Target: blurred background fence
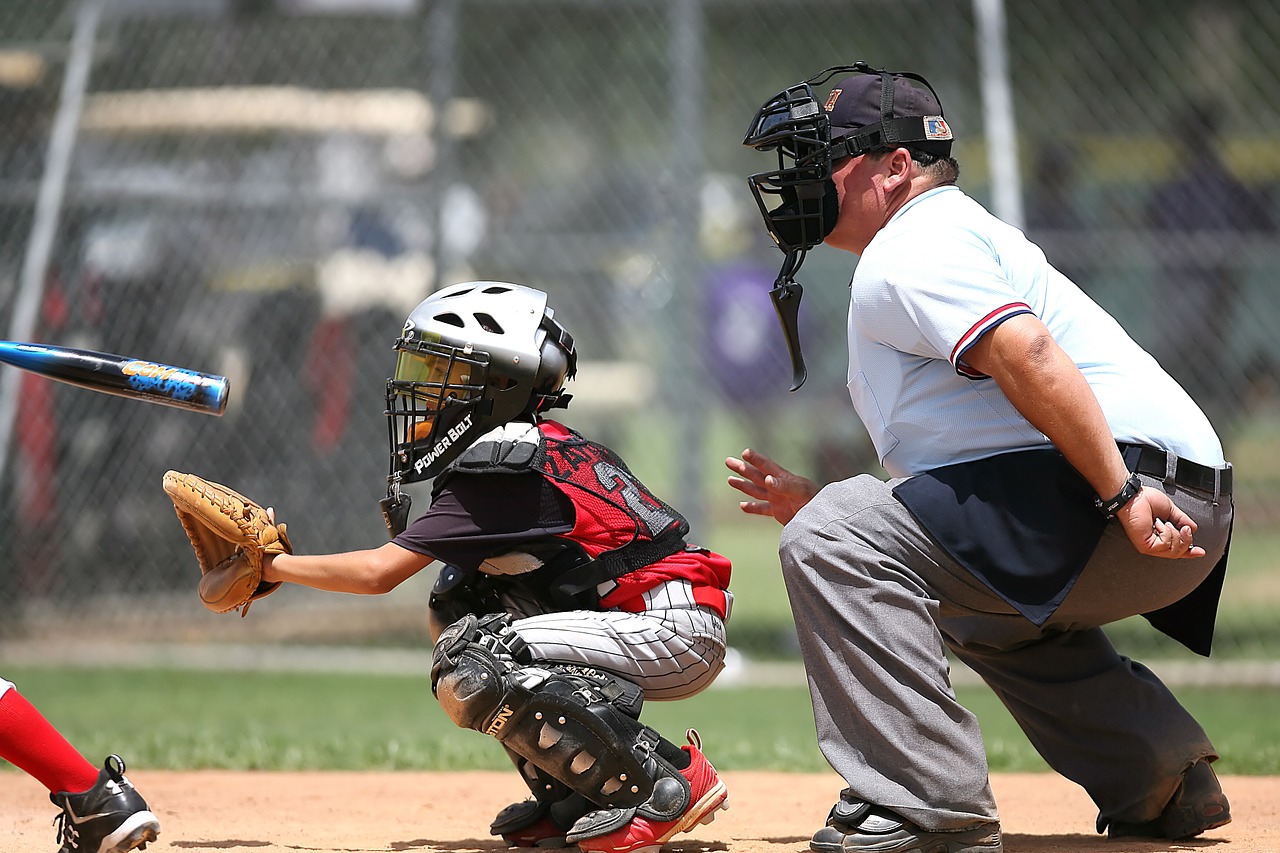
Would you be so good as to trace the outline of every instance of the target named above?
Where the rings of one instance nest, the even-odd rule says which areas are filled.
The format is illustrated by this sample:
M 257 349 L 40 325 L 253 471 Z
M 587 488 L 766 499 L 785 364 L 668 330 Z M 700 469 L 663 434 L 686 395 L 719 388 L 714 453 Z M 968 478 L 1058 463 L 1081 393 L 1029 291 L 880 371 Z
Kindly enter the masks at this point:
M 733 557 L 739 600 L 730 640 L 758 654 L 788 654 L 789 617 L 777 578 L 773 525 L 739 516 L 721 461 L 750 443 L 823 481 L 878 467 L 843 390 L 845 289 L 855 258 L 819 247 L 801 272 L 810 381 L 795 394 L 766 294 L 781 258 L 765 235 L 743 178 L 769 164 L 739 145 L 749 119 L 767 96 L 828 66 L 856 61 L 924 73 L 938 90 L 955 133 L 964 189 L 1041 240 L 1050 258 L 1107 307 L 1202 400 L 1237 466 L 1237 530 L 1217 649 L 1256 662 L 1280 654 L 1280 407 L 1275 186 L 1280 176 L 1280 9 L 1271 0 L 927 0 L 11 0 L 0 6 L 0 316 L 8 337 L 118 352 L 231 376 L 232 401 L 220 419 L 90 393 L 1 368 L 0 639 L 50 645 L 56 640 L 419 642 L 427 577 L 374 602 L 286 589 L 242 620 L 206 613 L 193 595 L 195 566 L 159 483 L 165 469 L 196 471 L 275 505 L 307 552 L 375 546 L 386 538 L 376 506 L 387 469 L 382 395 L 393 341 L 410 307 L 440 285 L 473 278 L 508 279 L 547 289 L 585 359 L 565 420 L 614 444 L 645 479 L 692 518 L 695 538 Z M 1116 626 L 1131 650 L 1181 655 L 1139 624 Z

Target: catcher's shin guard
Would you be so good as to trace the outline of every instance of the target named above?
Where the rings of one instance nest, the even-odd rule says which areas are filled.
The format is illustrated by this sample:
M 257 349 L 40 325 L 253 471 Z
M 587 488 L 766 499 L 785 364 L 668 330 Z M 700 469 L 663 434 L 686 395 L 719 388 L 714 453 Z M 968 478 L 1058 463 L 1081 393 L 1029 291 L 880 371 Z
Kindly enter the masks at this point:
M 601 807 L 613 807 L 632 812 L 641 807 L 656 818 L 679 815 L 689 801 L 689 782 L 661 753 L 672 746 L 638 720 L 644 696 L 638 686 L 617 676 L 587 667 L 519 662 L 528 649 L 516 641 L 505 616 L 478 618 L 469 615 L 449 626 L 437 641 L 432 670 L 433 690 L 445 711 L 457 725 L 491 734 L 507 748 L 556 781 Z

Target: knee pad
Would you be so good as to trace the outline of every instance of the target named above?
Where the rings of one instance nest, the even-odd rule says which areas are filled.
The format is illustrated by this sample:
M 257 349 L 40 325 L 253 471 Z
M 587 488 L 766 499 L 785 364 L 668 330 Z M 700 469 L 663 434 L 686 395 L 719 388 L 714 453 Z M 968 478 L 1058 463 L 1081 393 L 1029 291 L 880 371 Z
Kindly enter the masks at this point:
M 508 676 L 528 656 L 527 645 L 510 627 L 510 618 L 505 613 L 479 617 L 469 614 L 446 627 L 437 640 L 434 648 L 431 673 L 432 690 L 451 719 L 460 727 L 487 731 L 502 706 L 511 686 Z

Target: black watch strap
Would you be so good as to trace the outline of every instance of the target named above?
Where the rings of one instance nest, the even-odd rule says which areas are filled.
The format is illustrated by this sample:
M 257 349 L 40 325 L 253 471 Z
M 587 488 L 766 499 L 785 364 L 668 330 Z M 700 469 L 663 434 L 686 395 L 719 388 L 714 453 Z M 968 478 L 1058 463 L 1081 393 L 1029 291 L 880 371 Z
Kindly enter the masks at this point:
M 1094 500 L 1095 506 L 1107 519 L 1113 518 L 1120 509 L 1141 492 L 1142 485 L 1137 473 L 1131 473 L 1118 494 L 1109 500 L 1104 501 L 1101 497 L 1095 496 Z

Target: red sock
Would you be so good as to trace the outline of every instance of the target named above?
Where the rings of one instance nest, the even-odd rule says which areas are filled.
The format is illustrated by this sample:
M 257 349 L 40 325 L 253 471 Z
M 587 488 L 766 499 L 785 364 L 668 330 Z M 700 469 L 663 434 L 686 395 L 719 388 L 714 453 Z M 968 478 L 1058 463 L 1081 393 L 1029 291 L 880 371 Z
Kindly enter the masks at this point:
M 43 715 L 12 687 L 0 695 L 0 756 L 39 781 L 53 793 L 66 792 L 78 793 L 87 790 L 97 783 L 98 772 L 53 726 Z

